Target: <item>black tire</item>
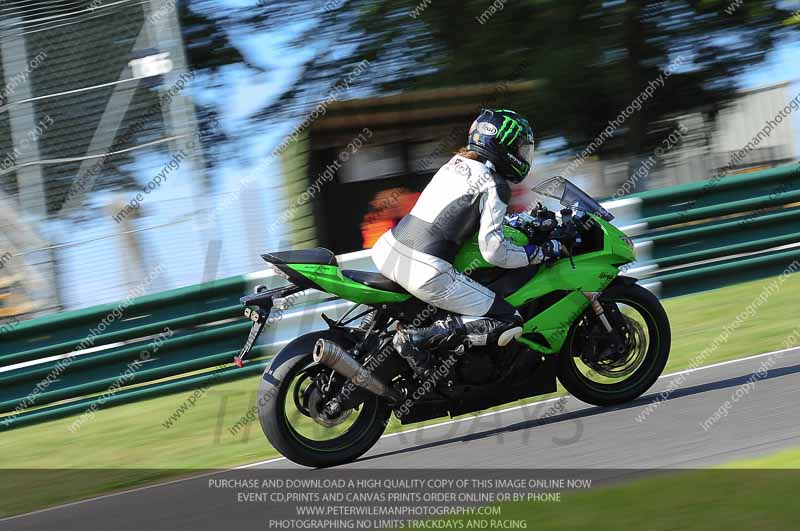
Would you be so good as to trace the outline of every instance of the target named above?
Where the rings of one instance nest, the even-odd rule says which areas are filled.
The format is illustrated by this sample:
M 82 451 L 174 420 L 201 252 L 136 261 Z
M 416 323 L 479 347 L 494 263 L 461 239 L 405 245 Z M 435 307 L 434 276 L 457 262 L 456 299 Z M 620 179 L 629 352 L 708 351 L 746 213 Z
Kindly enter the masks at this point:
M 320 441 L 316 441 L 306 438 L 295 430 L 286 417 L 285 410 L 286 400 L 295 378 L 301 370 L 313 363 L 311 351 L 306 355 L 296 356 L 286 362 L 288 370 L 277 386 L 263 377 L 259 386 L 258 409 L 260 424 L 265 435 L 274 448 L 284 456 L 297 464 L 316 468 L 329 467 L 352 462 L 369 450 L 378 440 L 384 432 L 392 410 L 384 400 L 376 396 L 361 405 L 356 421 L 350 429 L 336 438 Z
M 593 405 L 604 406 L 616 405 L 634 400 L 645 392 L 657 381 L 668 361 L 671 343 L 671 333 L 669 321 L 665 311 L 657 297 L 651 292 L 636 284 L 612 286 L 603 292 L 599 301 L 619 302 L 635 308 L 643 317 L 647 326 L 650 339 L 645 356 L 640 366 L 627 378 L 623 381 L 611 384 L 593 382 L 580 372 L 574 361 L 575 351 L 574 343 L 576 324 L 570 331 L 558 360 L 558 378 L 567 391 L 580 400 Z

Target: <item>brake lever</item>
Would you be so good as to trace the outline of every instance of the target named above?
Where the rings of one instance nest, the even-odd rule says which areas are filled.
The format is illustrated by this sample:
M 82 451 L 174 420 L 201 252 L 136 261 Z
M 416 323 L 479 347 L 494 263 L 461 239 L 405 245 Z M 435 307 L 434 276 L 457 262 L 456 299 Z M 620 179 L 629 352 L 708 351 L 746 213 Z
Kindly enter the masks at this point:
M 572 254 L 572 250 L 570 247 L 569 252 L 569 257 L 570 264 L 573 270 L 576 270 L 576 266 L 575 265 Z
M 549 237 L 552 239 L 558 240 L 567 251 L 569 262 L 574 271 L 576 268 L 572 254 L 575 245 L 579 239 L 577 232 L 573 224 L 571 231 L 567 222 L 554 228 L 550 233 Z

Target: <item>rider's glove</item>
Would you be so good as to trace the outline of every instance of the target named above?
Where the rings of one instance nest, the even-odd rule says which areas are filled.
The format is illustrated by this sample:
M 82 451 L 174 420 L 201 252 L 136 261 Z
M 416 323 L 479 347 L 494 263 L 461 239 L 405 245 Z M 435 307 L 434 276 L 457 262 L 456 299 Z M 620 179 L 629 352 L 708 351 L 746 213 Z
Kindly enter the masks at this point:
M 505 222 L 505 224 L 513 228 L 517 229 L 521 228 L 522 224 L 522 220 L 520 218 L 516 213 L 511 215 L 507 215 Z
M 525 245 L 524 248 L 527 254 L 529 261 L 535 261 L 535 263 L 543 262 L 547 263 L 558 259 L 562 253 L 562 244 L 557 240 L 549 240 L 539 245 L 529 244 Z
M 562 244 L 557 240 L 551 240 L 544 242 L 541 246 L 543 257 L 543 262 L 548 263 L 556 260 L 561 257 L 562 251 Z
M 523 246 L 527 255 L 529 263 L 539 256 L 540 251 L 540 247 L 536 245 L 530 243 Z

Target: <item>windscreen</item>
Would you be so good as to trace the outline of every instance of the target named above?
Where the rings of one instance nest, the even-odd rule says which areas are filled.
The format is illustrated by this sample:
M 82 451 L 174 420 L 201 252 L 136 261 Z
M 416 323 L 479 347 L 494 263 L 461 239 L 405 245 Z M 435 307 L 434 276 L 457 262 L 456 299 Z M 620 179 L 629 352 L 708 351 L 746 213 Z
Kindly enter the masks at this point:
M 533 188 L 532 191 L 543 196 L 555 199 L 563 206 L 578 211 L 588 212 L 594 214 L 607 221 L 613 220 L 614 216 L 604 208 L 595 200 L 574 184 L 560 176 L 556 176 L 545 181 Z

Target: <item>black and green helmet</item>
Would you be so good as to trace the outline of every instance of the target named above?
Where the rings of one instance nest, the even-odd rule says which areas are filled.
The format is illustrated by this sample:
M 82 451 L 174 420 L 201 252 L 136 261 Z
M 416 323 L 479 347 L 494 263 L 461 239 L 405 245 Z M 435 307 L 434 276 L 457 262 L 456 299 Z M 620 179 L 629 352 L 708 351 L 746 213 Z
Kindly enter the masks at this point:
M 498 110 L 492 110 L 484 109 L 472 125 L 469 132 L 468 147 L 483 156 L 492 163 L 503 177 L 512 182 L 519 183 L 528 175 L 533 162 L 534 140 L 533 131 L 527 120 L 514 111 L 502 109 Z

